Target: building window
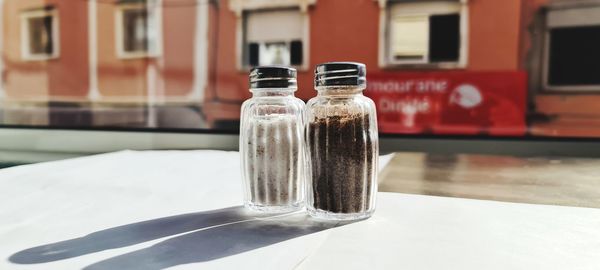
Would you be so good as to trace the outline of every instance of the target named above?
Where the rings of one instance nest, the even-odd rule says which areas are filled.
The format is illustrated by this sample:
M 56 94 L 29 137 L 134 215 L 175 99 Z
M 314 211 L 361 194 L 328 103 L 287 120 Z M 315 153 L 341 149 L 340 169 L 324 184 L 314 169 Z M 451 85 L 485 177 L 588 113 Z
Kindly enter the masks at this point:
M 462 27 L 463 5 L 460 1 L 424 1 L 422 2 L 413 2 L 391 3 L 386 6 L 386 34 L 383 38 L 385 44 L 383 61 L 385 66 L 407 65 L 433 65 L 457 67 L 464 66 L 464 58 L 462 46 L 466 43 L 463 38 L 467 35 L 460 30 L 466 27 Z
M 117 31 L 116 30 L 117 51 L 119 58 L 125 58 L 155 57 L 160 54 L 161 42 L 160 34 L 161 30 L 160 19 L 160 7 L 155 4 L 149 4 L 141 3 L 143 4 L 121 5 L 118 10 L 116 23 Z
M 598 50 L 600 46 L 600 18 L 600 7 L 592 7 L 572 6 L 571 8 L 551 10 L 548 15 L 546 44 L 544 66 L 544 80 L 545 88 L 551 90 L 600 90 L 600 54 Z
M 21 44 L 22 58 L 25 60 L 46 60 L 56 58 L 59 56 L 59 24 L 57 11 L 52 9 L 28 11 L 21 14 Z
M 570 86 L 593 85 L 600 85 L 600 53 L 597 52 L 600 47 L 600 26 L 588 26 L 586 27 L 573 27 L 552 29 L 550 32 L 549 49 L 549 71 L 548 84 L 552 86 Z
M 242 62 L 245 66 L 249 67 L 261 65 L 281 65 L 302 66 L 304 63 L 304 56 L 305 16 L 297 9 L 285 9 L 283 10 L 257 11 L 247 11 L 244 15 L 244 35 Z

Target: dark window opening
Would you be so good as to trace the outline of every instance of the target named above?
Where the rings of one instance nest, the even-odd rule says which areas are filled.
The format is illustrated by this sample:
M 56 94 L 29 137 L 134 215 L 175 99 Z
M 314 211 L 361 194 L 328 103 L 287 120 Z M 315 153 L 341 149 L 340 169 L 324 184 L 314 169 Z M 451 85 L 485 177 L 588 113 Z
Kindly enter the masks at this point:
M 248 44 L 248 62 L 250 66 L 258 66 L 259 64 L 259 44 L 257 43 L 252 43 Z
M 45 16 L 41 17 L 37 17 L 28 19 L 29 35 L 29 50 L 31 54 L 46 54 L 51 55 L 54 51 L 53 38 L 52 34 L 53 30 L 53 20 L 52 16 Z
M 445 15 L 434 15 L 429 18 L 430 27 L 429 40 L 429 58 L 430 62 L 456 62 L 459 60 L 460 40 L 460 14 L 447 14 Z
M 125 52 L 144 52 L 148 51 L 149 47 L 148 32 L 148 14 L 146 10 L 141 9 L 139 10 L 127 10 L 123 11 L 123 36 L 124 34 L 123 43 L 123 48 Z
M 587 26 L 583 27 L 573 27 L 550 29 L 549 57 L 548 78 L 548 84 L 554 86 L 572 86 L 595 85 L 600 85 L 600 26 Z
M 290 63 L 293 65 L 301 65 L 303 60 L 303 46 L 302 41 L 296 40 L 291 42 L 290 47 L 290 52 L 291 50 L 290 57 Z

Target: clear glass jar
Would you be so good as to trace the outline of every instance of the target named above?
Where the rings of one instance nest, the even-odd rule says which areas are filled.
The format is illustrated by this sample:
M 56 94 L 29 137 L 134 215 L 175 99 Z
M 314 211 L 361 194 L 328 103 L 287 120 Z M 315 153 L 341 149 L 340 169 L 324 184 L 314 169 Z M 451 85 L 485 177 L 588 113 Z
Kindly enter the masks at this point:
M 254 68 L 250 74 L 250 90 L 253 96 L 243 103 L 241 111 L 241 124 L 239 150 L 241 154 L 244 190 L 244 205 L 253 210 L 264 212 L 289 212 L 298 210 L 304 207 L 304 175 L 305 165 L 304 128 L 305 106 L 303 101 L 295 97 L 294 93 L 297 89 L 296 70 L 292 68 L 272 66 Z
M 306 136 L 310 170 L 307 187 L 307 207 L 310 215 L 318 218 L 340 220 L 351 220 L 368 218 L 374 213 L 377 188 L 378 158 L 378 134 L 375 104 L 371 99 L 363 95 L 363 91 L 366 87 L 366 68 L 364 64 L 349 62 L 333 62 L 318 65 L 315 72 L 315 85 L 318 95 L 307 102 L 307 125 Z

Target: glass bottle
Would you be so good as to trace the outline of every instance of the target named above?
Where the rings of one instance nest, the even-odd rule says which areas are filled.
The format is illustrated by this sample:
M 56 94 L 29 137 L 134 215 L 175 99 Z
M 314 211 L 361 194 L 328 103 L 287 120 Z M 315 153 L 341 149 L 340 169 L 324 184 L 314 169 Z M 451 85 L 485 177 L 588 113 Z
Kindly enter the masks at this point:
M 310 168 L 307 187 L 308 191 L 307 206 L 310 215 L 318 218 L 340 220 L 351 220 L 368 218 L 374 213 L 377 188 L 378 154 L 378 136 L 376 112 L 374 102 L 362 94 L 366 86 L 366 68 L 364 64 L 351 62 L 331 62 L 318 65 L 315 71 L 315 87 L 318 92 L 317 96 L 307 102 L 307 125 L 306 136 Z
M 296 70 L 292 68 L 273 66 L 255 67 L 251 72 L 249 80 L 252 97 L 244 102 L 241 110 L 240 151 L 241 155 L 244 189 L 244 205 L 253 210 L 264 212 L 289 212 L 298 210 L 304 207 L 304 172 L 305 166 L 304 129 L 305 105 L 303 101 L 295 97 L 294 93 L 297 89 Z

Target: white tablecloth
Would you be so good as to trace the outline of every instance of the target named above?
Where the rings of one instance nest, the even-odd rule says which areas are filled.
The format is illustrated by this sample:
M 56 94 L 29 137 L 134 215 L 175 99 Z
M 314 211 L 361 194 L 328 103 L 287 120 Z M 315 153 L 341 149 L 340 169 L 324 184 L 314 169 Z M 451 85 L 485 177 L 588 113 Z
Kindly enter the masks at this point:
M 317 222 L 300 213 L 277 216 L 254 216 L 241 209 L 241 189 L 238 153 L 214 151 L 168 151 L 142 152 L 124 151 L 109 154 L 23 166 L 0 170 L 0 269 L 162 269 L 170 267 L 176 269 L 440 269 L 600 269 L 600 209 L 521 204 L 379 192 L 377 211 L 371 219 L 350 224 Z

